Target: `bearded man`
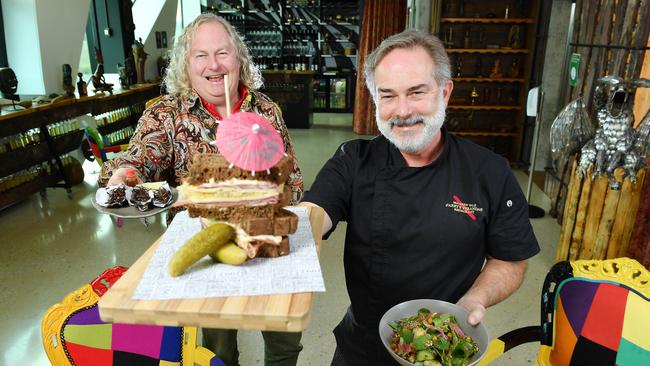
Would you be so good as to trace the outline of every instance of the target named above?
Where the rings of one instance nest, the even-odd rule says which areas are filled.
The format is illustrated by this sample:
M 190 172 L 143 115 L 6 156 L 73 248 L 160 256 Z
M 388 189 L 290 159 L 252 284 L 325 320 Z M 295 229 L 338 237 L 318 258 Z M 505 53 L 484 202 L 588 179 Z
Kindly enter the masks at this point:
M 440 40 L 426 33 L 410 30 L 388 37 L 370 54 L 365 63 L 365 80 L 376 107 L 376 119 L 381 135 L 371 140 L 353 140 L 342 144 L 320 172 L 302 204 L 321 206 L 325 211 L 324 231 L 327 236 L 340 220 L 347 222 L 344 256 L 346 283 L 351 305 L 334 332 L 338 344 L 331 365 L 394 365 L 393 361 L 382 345 L 378 332 L 378 323 L 383 313 L 396 304 L 413 299 L 426 298 L 456 302 L 469 311 L 468 321 L 475 325 L 483 319 L 486 308 L 505 299 L 519 287 L 523 280 L 528 259 L 540 251 L 528 217 L 528 205 L 506 159 L 469 141 L 449 134 L 443 125 L 446 106 L 453 88 L 449 59 Z

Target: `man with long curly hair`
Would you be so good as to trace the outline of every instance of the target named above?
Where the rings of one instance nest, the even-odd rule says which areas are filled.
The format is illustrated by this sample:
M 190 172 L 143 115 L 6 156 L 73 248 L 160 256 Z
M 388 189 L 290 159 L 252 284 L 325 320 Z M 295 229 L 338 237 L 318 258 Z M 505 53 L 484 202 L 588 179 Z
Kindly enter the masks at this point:
M 289 134 L 278 106 L 269 98 L 257 90 L 263 83 L 261 74 L 236 30 L 225 19 L 210 13 L 200 15 L 182 31 L 170 55 L 170 63 L 164 78 L 164 84 L 168 93 L 144 111 L 125 154 L 104 164 L 100 179 L 102 185 L 123 183 L 128 169 L 134 169 L 139 181 L 167 181 L 173 186 L 180 185 L 195 154 L 217 152 L 216 148 L 209 143 L 215 139 L 218 122 L 227 116 L 224 75 L 228 75 L 230 82 L 228 89 L 230 100 L 235 101 L 231 113 L 242 111 L 258 113 L 270 121 L 283 138 L 286 152 L 293 158 L 294 168 L 289 181 L 293 194 L 293 202 L 299 201 L 302 195 L 303 183 Z
M 227 115 L 226 96 L 226 87 L 231 100 L 236 101 L 230 113 L 242 111 L 258 113 L 269 120 L 282 136 L 286 153 L 292 157 L 294 167 L 289 181 L 293 194 L 292 204 L 299 201 L 302 195 L 303 183 L 288 132 L 277 105 L 266 96 L 257 90 L 262 84 L 261 72 L 253 63 L 248 50 L 235 29 L 224 19 L 213 14 L 207 13 L 199 16 L 182 31 L 171 53 L 170 63 L 163 81 L 169 93 L 146 109 L 131 140 L 128 151 L 122 156 L 106 163 L 100 176 L 100 183 L 110 185 L 124 183 L 128 170 L 134 169 L 139 181 L 167 181 L 174 186 L 180 185 L 195 154 L 217 152 L 217 148 L 209 143 L 215 139 L 218 122 Z M 301 333 L 290 333 L 262 331 L 265 344 L 265 365 L 296 365 L 299 352 L 303 349 L 300 343 Z M 213 329 L 203 329 L 204 345 L 213 351 L 229 366 L 238 365 L 237 330 Z M 229 76 L 230 85 L 226 86 L 224 74 Z

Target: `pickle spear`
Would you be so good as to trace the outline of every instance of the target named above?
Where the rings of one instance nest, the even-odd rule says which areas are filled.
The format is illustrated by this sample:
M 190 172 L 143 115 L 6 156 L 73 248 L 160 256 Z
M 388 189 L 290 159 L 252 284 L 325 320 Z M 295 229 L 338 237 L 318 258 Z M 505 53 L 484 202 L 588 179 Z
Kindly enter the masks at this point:
M 180 248 L 174 254 L 169 262 L 168 269 L 169 274 L 173 277 L 179 276 L 183 273 L 193 264 L 203 257 L 215 251 L 221 246 L 232 240 L 234 236 L 234 229 L 226 224 L 220 223 L 216 223 L 205 228 L 191 238 Z

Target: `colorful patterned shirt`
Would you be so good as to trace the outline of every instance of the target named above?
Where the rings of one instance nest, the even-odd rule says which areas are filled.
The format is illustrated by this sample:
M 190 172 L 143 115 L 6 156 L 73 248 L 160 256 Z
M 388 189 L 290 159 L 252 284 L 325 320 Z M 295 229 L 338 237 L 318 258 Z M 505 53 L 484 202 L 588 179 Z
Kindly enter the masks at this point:
M 121 156 L 104 163 L 98 182 L 104 187 L 114 171 L 120 168 L 134 168 L 138 176 L 144 181 L 166 181 L 173 186 L 178 186 L 187 174 L 194 155 L 200 153 L 211 153 L 218 152 L 217 148 L 209 143 L 215 139 L 218 121 L 202 104 L 198 95 L 194 91 L 188 96 L 164 96 L 145 110 L 130 141 L 128 150 Z M 261 115 L 268 119 L 280 134 L 284 142 L 285 152 L 293 159 L 294 167 L 288 183 L 293 191 L 292 204 L 301 200 L 303 192 L 303 181 L 287 128 L 277 105 L 265 95 L 257 91 L 249 90 L 241 104 L 240 111 L 253 112 Z

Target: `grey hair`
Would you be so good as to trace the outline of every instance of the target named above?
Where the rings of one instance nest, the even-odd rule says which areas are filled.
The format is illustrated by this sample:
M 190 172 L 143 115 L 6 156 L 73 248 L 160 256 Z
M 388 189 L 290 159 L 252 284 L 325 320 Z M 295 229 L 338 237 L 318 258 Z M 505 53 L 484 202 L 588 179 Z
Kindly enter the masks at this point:
M 249 51 L 236 29 L 227 21 L 221 17 L 211 13 L 203 13 L 196 18 L 182 30 L 173 48 L 170 52 L 170 61 L 163 81 L 169 94 L 176 95 L 187 95 L 191 92 L 192 88 L 188 72 L 189 60 L 189 52 L 192 39 L 198 27 L 207 22 L 215 22 L 222 25 L 225 29 L 235 50 L 237 59 L 239 63 L 240 82 L 244 84 L 247 88 L 255 90 L 260 88 L 263 84 L 262 76 L 258 67 L 254 64 Z
M 376 88 L 374 73 L 377 66 L 388 53 L 395 49 L 411 49 L 417 47 L 423 48 L 429 55 L 432 59 L 435 65 L 434 78 L 439 86 L 442 86 L 446 81 L 451 79 L 451 70 L 450 61 L 442 43 L 437 37 L 419 30 L 407 30 L 391 36 L 383 40 L 378 47 L 369 54 L 364 63 L 364 74 L 366 85 L 375 102 L 377 101 Z

